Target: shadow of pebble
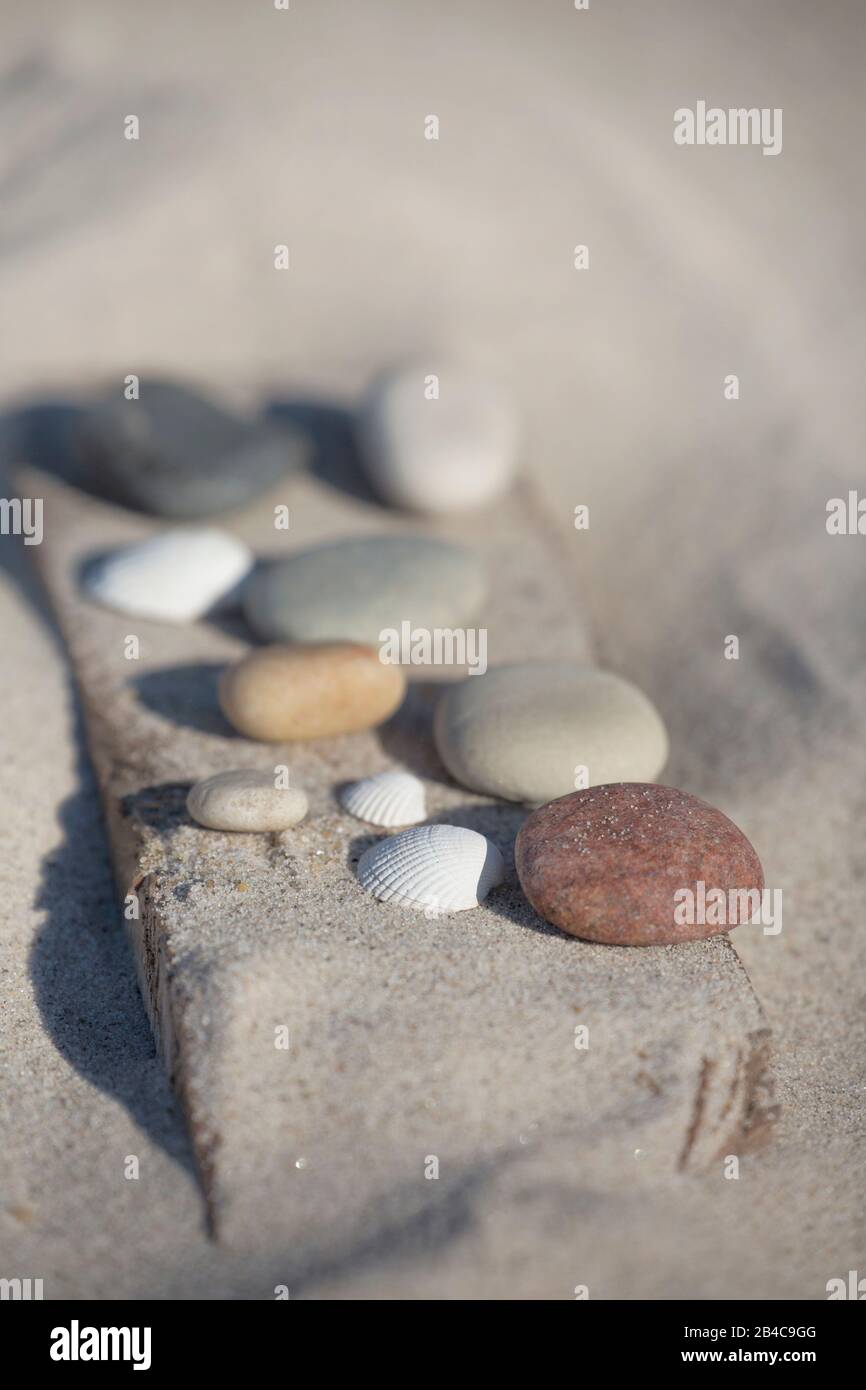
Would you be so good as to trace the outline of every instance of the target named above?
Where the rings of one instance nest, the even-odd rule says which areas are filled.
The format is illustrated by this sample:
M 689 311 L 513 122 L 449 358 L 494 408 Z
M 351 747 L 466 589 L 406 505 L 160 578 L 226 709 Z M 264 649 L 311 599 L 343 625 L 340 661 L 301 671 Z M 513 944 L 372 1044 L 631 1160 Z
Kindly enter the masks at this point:
M 78 434 L 85 411 L 80 403 L 58 399 L 32 403 L 7 413 L 0 420 L 0 456 L 13 467 L 26 464 L 52 474 L 65 482 L 84 488 L 86 483 L 78 443 Z
M 474 830 L 486 836 L 499 848 L 508 866 L 513 866 L 513 849 L 516 835 L 529 813 L 527 807 L 521 804 L 501 801 L 496 801 L 467 803 L 448 808 L 428 818 L 431 823 L 453 824 Z
M 143 788 L 122 798 L 121 811 L 124 817 L 133 818 L 161 836 L 171 835 L 180 825 L 194 824 L 186 808 L 186 801 L 191 785 L 191 781 L 156 784 Z
M 252 647 L 266 644 L 251 629 L 240 609 L 230 608 L 222 604 L 202 617 L 201 621 L 220 633 L 245 642 Z
M 385 724 L 375 730 L 381 748 L 397 765 L 410 771 L 417 776 L 448 785 L 455 785 L 438 755 L 433 737 L 433 715 L 437 701 L 448 687 L 448 682 L 421 682 L 410 683 L 404 702 L 398 712 Z
M 300 431 L 309 438 L 311 450 L 309 468 L 318 481 L 353 498 L 375 505 L 380 505 L 364 476 L 355 439 L 352 413 L 344 407 L 331 403 L 306 399 L 283 399 L 268 402 L 264 417 L 274 426 Z
M 209 734 L 235 739 L 237 735 L 220 710 L 218 698 L 218 682 L 225 663 L 193 663 L 164 668 L 134 677 L 131 683 L 137 697 L 143 705 L 157 715 L 174 723 Z
M 548 923 L 537 914 L 523 894 L 515 875 L 512 880 L 508 880 L 502 885 L 491 892 L 485 902 L 485 907 L 497 916 L 544 936 L 553 937 L 564 943 L 577 944 L 577 938 L 572 937 Z

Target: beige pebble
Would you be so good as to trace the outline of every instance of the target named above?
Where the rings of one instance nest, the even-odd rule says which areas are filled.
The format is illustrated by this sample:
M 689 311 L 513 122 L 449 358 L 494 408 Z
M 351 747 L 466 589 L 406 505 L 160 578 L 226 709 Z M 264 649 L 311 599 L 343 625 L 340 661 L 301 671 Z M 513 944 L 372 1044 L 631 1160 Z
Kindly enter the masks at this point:
M 620 676 L 583 664 L 554 662 L 512 664 L 495 667 L 452 686 L 437 704 L 433 732 L 440 757 L 455 780 L 472 790 L 516 801 L 540 805 L 579 788 L 578 776 L 585 777 L 584 787 L 629 781 L 651 782 L 659 775 L 668 755 L 668 738 L 662 719 L 646 695 Z
M 348 642 L 273 645 L 255 650 L 222 672 L 219 689 L 220 705 L 227 719 L 239 733 L 254 739 L 276 742 L 313 739 L 363 730 L 383 722 L 401 705 L 405 692 L 405 678 L 398 666 L 382 664 L 375 648 Z
M 200 824 L 210 829 L 239 832 L 257 832 L 280 831 L 297 824 L 308 812 L 308 799 L 300 788 L 277 786 L 275 771 L 264 772 L 246 769 L 221 772 L 196 783 L 188 795 L 187 806 L 190 816 Z

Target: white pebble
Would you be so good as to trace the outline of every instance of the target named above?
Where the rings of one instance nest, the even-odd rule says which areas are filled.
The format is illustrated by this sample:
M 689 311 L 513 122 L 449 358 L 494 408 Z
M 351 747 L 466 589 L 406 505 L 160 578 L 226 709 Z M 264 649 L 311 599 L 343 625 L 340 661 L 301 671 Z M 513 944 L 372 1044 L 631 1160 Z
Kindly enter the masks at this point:
M 518 431 L 512 409 L 491 384 L 454 369 L 417 367 L 375 382 L 358 415 L 358 438 L 368 479 L 384 501 L 396 507 L 431 515 L 473 510 L 498 497 L 508 487 L 515 469 Z M 430 385 L 435 375 L 439 387 Z
M 229 533 L 211 528 L 181 528 L 163 532 L 107 556 L 85 577 L 84 587 L 89 596 L 108 607 L 139 617 L 177 622 L 194 621 L 209 612 L 246 577 L 253 565 L 253 556 L 247 546 Z

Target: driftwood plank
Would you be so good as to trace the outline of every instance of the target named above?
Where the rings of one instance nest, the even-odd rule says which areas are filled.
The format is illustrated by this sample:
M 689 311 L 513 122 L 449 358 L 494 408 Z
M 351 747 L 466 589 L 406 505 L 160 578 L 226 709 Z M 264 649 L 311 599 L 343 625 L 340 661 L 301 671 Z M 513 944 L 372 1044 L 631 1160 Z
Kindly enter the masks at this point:
M 32 472 L 21 479 L 25 494 L 45 498 L 45 541 L 35 554 L 66 639 L 85 708 L 91 752 L 101 786 L 120 895 L 135 895 L 139 915 L 125 921 L 156 1040 L 185 1107 L 215 1236 L 234 1247 L 291 1249 L 296 1270 L 329 1270 L 439 1242 L 478 1209 L 495 1222 L 500 1176 L 530 1155 L 554 1197 L 564 1151 L 572 1172 L 610 1184 L 639 1151 L 645 1165 L 665 1171 L 704 1165 L 753 1143 L 773 1117 L 766 1080 L 768 1034 L 764 1017 L 734 948 L 725 938 L 673 948 L 615 949 L 571 940 L 540 923 L 522 897 L 511 866 L 511 845 L 525 811 L 466 793 L 443 775 L 429 737 L 431 687 L 416 684 L 403 711 L 380 732 L 276 749 L 239 739 L 224 723 L 214 700 L 218 667 L 247 648 L 243 628 L 229 621 L 178 628 L 116 616 L 85 602 L 77 585 L 81 567 L 93 554 L 148 533 L 152 525 Z M 500 845 L 510 866 L 508 882 L 478 911 L 436 921 L 376 903 L 358 888 L 352 866 L 372 837 L 340 811 L 334 792 L 340 783 L 397 762 L 428 778 L 431 815 L 480 829 Z M 528 492 L 522 490 L 481 527 L 465 521 L 423 529 L 481 545 L 491 570 L 489 661 L 589 654 L 579 593 Z M 287 765 L 312 802 L 308 821 L 281 836 L 228 836 L 199 829 L 183 809 L 189 782 L 225 767 Z M 400 523 L 363 498 L 299 474 L 280 491 L 230 521 L 260 552 L 307 546 L 330 537 L 394 529 Z M 288 537 L 272 527 L 274 503 L 289 503 L 292 522 Z M 140 640 L 140 659 L 126 660 L 124 639 L 132 633 Z M 575 1028 L 588 1028 L 589 1047 L 575 1047 Z M 288 1029 L 289 1049 L 275 1046 L 280 1028 Z

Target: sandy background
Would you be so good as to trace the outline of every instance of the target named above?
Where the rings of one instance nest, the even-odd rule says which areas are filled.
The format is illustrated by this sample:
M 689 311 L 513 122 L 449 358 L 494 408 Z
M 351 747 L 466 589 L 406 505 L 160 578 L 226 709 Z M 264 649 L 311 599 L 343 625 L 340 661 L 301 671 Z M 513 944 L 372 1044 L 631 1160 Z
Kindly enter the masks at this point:
M 574 552 L 598 646 L 607 663 L 644 685 L 666 715 L 674 752 L 665 779 L 717 802 L 753 839 L 786 907 L 781 937 L 739 934 L 738 944 L 774 1029 L 782 1123 L 772 1147 L 747 1162 L 739 1184 L 712 1177 L 658 1181 L 633 1212 L 613 1188 L 591 1235 L 605 1248 L 605 1295 L 823 1298 L 826 1280 L 864 1266 L 862 1229 L 864 668 L 863 539 L 827 537 L 825 501 L 857 486 L 863 474 L 862 68 L 866 19 L 859 4 L 600 4 L 578 14 L 567 3 L 330 5 L 113 4 L 7 6 L 0 90 L 0 292 L 5 333 L 0 348 L 6 458 L 18 455 L 15 412 L 28 402 L 61 403 L 100 380 L 171 370 L 228 391 L 351 402 L 374 369 L 409 354 L 443 351 L 479 365 L 509 387 L 526 420 L 525 457 Z M 2 707 L 7 837 L 0 873 L 5 983 L 1 1248 L 11 1272 L 42 1278 L 55 1295 L 263 1296 L 273 1271 L 237 1265 L 207 1244 L 183 1131 L 155 1057 L 116 919 L 100 820 L 62 654 L 14 545 L 4 538 Z M 773 160 L 750 148 L 680 149 L 671 140 L 673 109 L 697 101 L 784 108 L 784 152 Z M 458 1246 L 400 1277 L 408 1296 L 453 1296 L 461 1266 Z M 120 1149 L 141 1156 L 148 1183 L 105 1182 L 99 1166 Z M 280 277 L 271 266 L 274 243 L 289 244 L 293 269 Z M 590 533 L 569 530 L 575 503 L 591 505 Z M 571 268 L 575 243 L 590 245 L 590 272 Z M 122 140 L 123 116 L 140 116 L 140 142 Z M 741 661 L 722 660 L 726 634 L 740 635 Z M 741 400 L 723 400 L 726 373 L 740 374 Z M 440 142 L 422 139 L 426 114 L 440 115 Z M 492 1275 L 488 1295 L 508 1297 L 508 1275 Z M 550 1257 L 569 1265 L 553 1230 Z

